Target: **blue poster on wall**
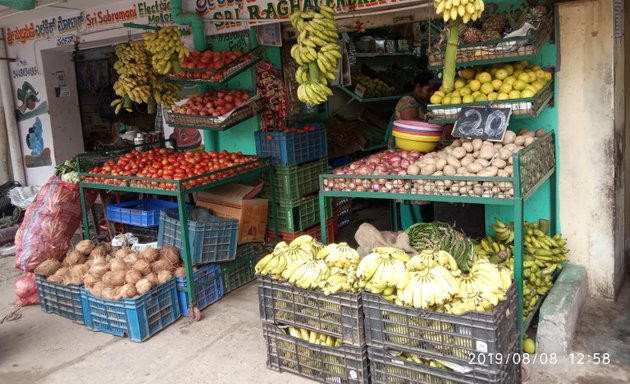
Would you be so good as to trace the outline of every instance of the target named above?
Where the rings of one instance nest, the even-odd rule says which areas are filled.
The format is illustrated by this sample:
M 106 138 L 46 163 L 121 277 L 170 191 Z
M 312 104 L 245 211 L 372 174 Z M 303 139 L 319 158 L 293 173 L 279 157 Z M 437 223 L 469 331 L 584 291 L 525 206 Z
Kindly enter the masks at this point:
M 27 146 L 31 151 L 30 155 L 25 155 L 25 164 L 27 168 L 32 168 L 52 165 L 50 148 L 44 146 L 43 128 L 42 123 L 39 117 L 37 117 L 32 127 L 30 127 L 26 136 L 26 140 Z
M 48 106 L 47 101 L 41 101 L 38 96 L 39 92 L 26 80 L 16 92 L 18 101 L 22 103 L 17 107 L 16 114 L 17 121 L 23 121 L 28 119 L 48 112 Z

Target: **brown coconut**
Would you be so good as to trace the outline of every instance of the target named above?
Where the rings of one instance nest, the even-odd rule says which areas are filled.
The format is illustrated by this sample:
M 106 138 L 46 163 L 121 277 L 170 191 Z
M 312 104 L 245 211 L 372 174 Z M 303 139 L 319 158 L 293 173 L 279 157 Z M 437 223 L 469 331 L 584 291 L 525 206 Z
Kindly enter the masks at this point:
M 143 278 L 143 276 L 141 272 L 137 270 L 133 269 L 126 273 L 125 280 L 126 283 L 133 284 L 135 285 L 136 282 Z
M 163 249 L 162 248 L 161 255 L 161 259 L 167 260 L 172 264 L 170 265 L 175 265 L 180 264 L 181 261 L 179 253 L 176 248 L 170 246 Z
M 102 277 L 105 273 L 109 271 L 109 267 L 110 266 L 105 263 L 93 263 L 91 267 L 89 269 L 89 273 L 93 274 L 99 277 Z
M 59 284 L 63 284 L 64 278 L 63 280 L 63 276 L 56 275 L 52 275 L 48 277 L 47 276 L 47 280 L 54 283 Z
M 48 259 L 41 263 L 35 270 L 35 274 L 47 277 L 53 275 L 60 267 L 61 269 L 61 262 L 55 259 Z
M 91 294 L 95 296 L 100 297 L 102 296 L 102 290 L 105 288 L 101 285 L 95 284 L 94 286 L 90 287 L 87 288 L 87 289 Z
M 145 276 L 145 279 L 149 280 L 153 287 L 154 286 L 158 285 L 157 275 L 153 273 L 150 273 Z
M 84 275 L 83 280 L 84 285 L 88 288 L 93 287 L 96 283 L 100 281 L 100 277 L 90 273 L 88 273 Z
M 152 284 L 148 279 L 144 278 L 140 280 L 135 284 L 135 286 L 136 290 L 139 295 L 143 295 L 142 294 L 147 292 L 152 288 Z
M 156 261 L 151 264 L 151 268 L 153 273 L 157 274 L 162 271 L 170 271 L 172 267 L 171 263 L 169 261 L 162 259 Z
M 109 271 L 106 272 L 106 273 L 102 275 L 101 281 L 108 286 L 113 286 L 112 277 L 113 272 Z
M 129 268 L 127 264 L 122 260 L 117 258 L 116 258 L 111 261 L 110 266 L 110 270 L 114 272 L 118 271 L 122 271 L 126 272 Z
M 162 271 L 160 271 L 157 275 L 158 284 L 163 284 L 169 281 L 173 276 L 170 271 L 166 270 Z
M 90 252 L 90 256 L 95 259 L 99 257 L 106 257 L 108 254 L 107 247 L 102 244 L 97 246 Z
M 175 269 L 174 275 L 177 277 L 185 277 L 186 275 L 186 271 L 184 267 L 182 266 L 179 267 Z
M 121 293 L 121 287 L 115 287 L 113 293 L 113 295 L 112 300 L 117 301 L 121 300 L 123 297 Z
M 107 256 L 98 254 L 91 258 L 93 264 L 104 263 L 102 264 L 107 263 L 108 259 Z
M 135 262 L 139 260 L 139 258 L 138 254 L 134 252 L 130 252 L 130 253 L 126 255 L 123 259 L 124 262 L 130 266 L 132 266 L 136 263 Z
M 112 271 L 111 280 L 113 286 L 115 287 L 119 287 L 125 284 L 126 272 L 128 271 Z
M 103 288 L 101 292 L 101 297 L 108 300 L 113 300 L 114 294 L 114 288 L 110 287 L 105 287 L 107 288 Z
M 115 258 L 122 259 L 123 259 L 130 253 L 132 253 L 132 250 L 129 248 L 119 248 L 114 254 Z
M 86 257 L 80 252 L 76 250 L 74 250 L 63 259 L 62 265 L 67 267 L 72 266 L 79 264 L 83 264 L 86 260 Z
M 61 267 L 56 271 L 54 275 L 60 276 L 63 277 L 68 272 L 69 268 L 67 267 Z
M 147 261 L 143 259 L 139 259 L 133 266 L 132 268 L 139 271 L 144 275 L 150 274 L 151 270 L 151 264 Z
M 95 245 L 92 241 L 88 240 L 81 240 L 75 247 L 75 249 L 85 256 L 87 256 L 91 253 L 95 246 Z
M 150 247 L 146 249 L 140 254 L 140 258 L 144 259 L 150 263 L 152 263 L 158 259 L 160 255 L 160 251 L 159 250 L 155 248 Z
M 120 295 L 124 298 L 132 298 L 138 295 L 136 288 L 134 284 L 129 283 L 122 286 L 119 291 Z
M 83 279 L 87 272 L 88 273 L 89 268 L 88 266 L 83 264 L 78 264 L 80 265 L 75 265 L 69 268 L 70 284 L 74 284 L 76 285 L 83 284 Z

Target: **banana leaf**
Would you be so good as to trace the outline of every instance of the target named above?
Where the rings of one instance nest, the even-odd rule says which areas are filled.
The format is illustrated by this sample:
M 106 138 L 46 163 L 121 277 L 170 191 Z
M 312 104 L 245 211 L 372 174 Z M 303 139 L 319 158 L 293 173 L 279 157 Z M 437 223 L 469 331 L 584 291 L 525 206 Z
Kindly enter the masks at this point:
M 419 252 L 424 250 L 445 251 L 451 254 L 457 262 L 459 269 L 463 272 L 469 272 L 469 266 L 468 262 L 472 260 L 473 250 L 473 243 L 466 235 L 446 223 L 440 222 L 434 222 L 430 223 L 418 223 L 411 226 L 406 231 L 410 239 L 410 245 Z

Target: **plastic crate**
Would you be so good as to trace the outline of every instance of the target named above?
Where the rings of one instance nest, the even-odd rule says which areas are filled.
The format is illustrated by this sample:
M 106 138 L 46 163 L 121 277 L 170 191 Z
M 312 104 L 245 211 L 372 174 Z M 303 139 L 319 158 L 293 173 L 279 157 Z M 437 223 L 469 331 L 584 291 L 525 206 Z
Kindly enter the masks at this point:
M 257 280 L 259 300 L 259 308 L 261 319 L 266 322 L 289 325 L 312 330 L 332 336 L 342 340 L 344 344 L 360 346 L 365 345 L 362 298 L 360 294 L 342 292 L 327 296 L 320 292 L 301 289 L 288 284 L 275 281 L 266 276 L 258 276 Z
M 148 198 L 115 204 L 107 205 L 107 219 L 112 222 L 132 225 L 142 227 L 154 227 L 159 225 L 160 211 L 166 209 L 171 209 L 179 207 L 177 203 L 156 199 L 152 199 Z
M 216 263 L 212 263 L 201 267 L 193 273 L 194 277 L 196 292 L 196 297 L 197 301 L 196 306 L 200 310 L 219 300 L 224 294 L 224 286 L 220 275 L 221 267 Z M 187 287 L 187 277 L 176 277 L 180 309 L 183 316 L 187 316 L 189 304 L 188 294 L 185 290 Z
M 334 209 L 336 209 L 341 207 L 350 206 L 351 208 L 352 198 L 346 197 L 333 197 L 333 205 Z
M 257 154 L 264 157 L 269 156 L 273 166 L 292 166 L 319 159 L 327 156 L 327 139 L 325 126 L 319 125 L 315 131 L 305 132 L 302 133 L 273 131 L 269 132 L 259 131 L 255 133 Z
M 489 354 L 507 356 L 518 337 L 516 295 L 516 287 L 514 283 L 506 294 L 506 300 L 498 305 L 491 314 L 476 312 L 469 312 L 460 316 L 402 307 L 388 302 L 380 296 L 363 292 L 363 310 L 365 317 L 366 342 L 371 348 L 390 349 L 412 353 L 429 358 L 446 360 L 458 364 L 469 364 L 472 355 Z M 487 366 L 490 361 L 484 360 Z
M 156 242 L 158 239 L 159 230 L 158 227 L 151 227 L 147 228 L 139 226 L 125 225 L 125 233 L 131 233 L 138 239 L 139 243 L 143 244 Z
M 198 265 L 220 261 L 229 261 L 234 259 L 236 255 L 239 222 L 235 219 L 224 219 L 213 216 L 206 210 L 197 210 L 203 211 L 207 216 L 203 223 L 191 220 L 188 214 L 189 238 L 190 244 L 192 265 Z M 170 210 L 161 212 L 158 239 L 158 247 L 173 246 L 182 252 L 182 246 L 179 216 L 177 211 Z
M 277 204 L 278 222 L 278 227 L 281 232 L 293 233 L 301 231 L 320 223 L 319 196 L 315 196 L 300 200 L 297 204 L 283 203 Z M 327 197 L 325 206 L 326 208 L 326 219 L 332 218 L 332 204 Z M 269 213 L 269 223 L 273 223 L 273 212 L 270 208 Z
M 298 166 L 286 167 L 275 167 L 274 173 L 275 177 L 275 189 L 277 201 L 294 204 L 299 203 L 301 197 L 319 191 L 319 175 L 325 173 L 328 169 L 327 158 L 323 159 Z M 265 188 L 262 193 L 263 197 L 271 199 L 271 190 L 266 173 L 263 177 L 265 184 Z
M 36 280 L 41 309 L 48 313 L 53 313 L 71 320 L 80 324 L 84 324 L 84 317 L 80 291 L 81 285 L 62 285 L 48 281 L 42 276 L 36 274 Z
M 259 257 L 263 253 L 262 249 L 256 249 L 253 244 L 247 244 L 237 248 L 237 258 L 233 261 L 220 264 L 224 290 L 224 294 L 227 294 L 250 282 L 255 279 L 255 266 Z
M 302 235 L 307 234 L 321 241 L 321 225 L 316 225 L 306 230 L 301 232 L 294 233 L 278 232 L 278 241 L 284 241 L 290 243 L 294 239 Z M 326 221 L 327 238 L 327 242 L 331 243 L 335 242 L 336 229 L 335 226 L 335 220 L 336 219 L 332 218 Z M 266 239 L 267 243 L 275 243 L 275 233 L 272 228 L 267 230 Z
M 413 362 L 401 357 L 397 357 L 388 351 L 375 348 L 368 347 L 368 353 L 370 364 L 371 384 L 407 383 L 450 384 L 521 384 L 521 373 L 520 364 L 513 364 L 519 359 L 513 359 L 517 351 L 515 347 L 512 351 L 509 362 L 495 365 L 494 369 L 487 369 L 477 366 L 466 366 L 466 370 L 473 369 L 464 374 L 456 371 Z M 507 360 L 507 356 L 502 357 Z
M 129 340 L 136 342 L 141 342 L 152 336 L 177 320 L 181 315 L 177 294 L 175 277 L 167 282 L 153 288 L 149 291 L 135 298 L 128 298 L 117 301 L 109 300 L 94 296 L 81 287 L 81 295 L 84 312 L 85 325 L 89 329 L 119 336 L 128 336 Z
M 323 345 L 316 345 L 288 335 L 275 324 L 263 323 L 262 328 L 267 347 L 267 367 L 282 372 L 289 372 L 324 383 L 347 384 L 369 384 L 369 366 L 367 350 L 367 346 L 356 346 L 344 344 L 338 347 L 330 347 Z

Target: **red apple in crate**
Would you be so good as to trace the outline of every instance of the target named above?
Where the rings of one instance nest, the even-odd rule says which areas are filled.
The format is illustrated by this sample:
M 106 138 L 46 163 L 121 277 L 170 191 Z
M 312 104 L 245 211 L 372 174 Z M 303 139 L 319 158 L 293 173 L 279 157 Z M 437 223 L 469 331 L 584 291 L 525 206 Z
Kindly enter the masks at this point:
M 228 111 L 230 111 L 234 109 L 234 105 L 231 103 L 225 103 L 225 109 Z
M 225 96 L 224 99 L 227 102 L 231 102 L 229 103 L 233 102 L 234 98 L 234 96 L 230 94 L 229 94 Z

